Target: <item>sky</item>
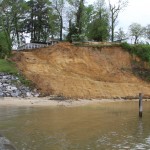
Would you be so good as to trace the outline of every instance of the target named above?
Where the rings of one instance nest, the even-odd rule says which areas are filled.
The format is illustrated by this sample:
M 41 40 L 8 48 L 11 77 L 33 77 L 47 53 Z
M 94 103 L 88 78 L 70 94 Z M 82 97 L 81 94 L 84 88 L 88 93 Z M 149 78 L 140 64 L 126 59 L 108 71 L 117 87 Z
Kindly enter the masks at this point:
M 121 12 L 120 13 L 118 19 L 119 22 L 118 23 L 117 28 L 123 28 L 123 30 L 127 32 L 128 31 L 128 27 L 133 23 L 138 23 L 142 25 L 143 26 L 148 26 L 146 25 L 150 24 L 150 0 L 128 0 L 128 6 Z M 110 0 L 111 4 L 112 2 L 113 4 L 118 2 L 118 0 Z M 96 1 L 94 0 L 89 0 L 87 1 L 92 4 Z M 104 0 L 107 2 L 108 2 L 108 0 Z

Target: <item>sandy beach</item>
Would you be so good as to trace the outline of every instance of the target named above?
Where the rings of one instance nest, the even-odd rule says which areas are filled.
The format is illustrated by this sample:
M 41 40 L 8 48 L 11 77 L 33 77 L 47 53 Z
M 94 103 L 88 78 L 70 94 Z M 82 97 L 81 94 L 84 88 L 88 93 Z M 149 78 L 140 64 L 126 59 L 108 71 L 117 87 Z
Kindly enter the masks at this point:
M 49 100 L 49 97 L 36 97 L 20 98 L 4 97 L 5 98 L 0 98 L 0 106 L 27 106 L 36 107 L 41 106 L 41 107 L 45 106 L 49 107 L 50 106 L 63 106 L 68 107 L 79 106 L 91 104 L 103 102 L 116 102 L 113 100 L 99 100 L 101 99 L 97 100 L 99 99 L 87 100 L 83 99 L 73 100 Z
M 49 107 L 53 106 L 55 107 L 60 106 L 69 107 L 82 106 L 92 104 L 104 103 L 113 102 L 124 102 L 128 101 L 132 101 L 130 100 L 118 99 L 95 99 L 89 100 L 85 99 L 71 100 L 50 100 L 50 98 L 48 97 L 36 97 L 20 98 L 4 97 L 5 98 L 0 98 L 0 106 L 15 106 L 20 107 L 24 106 L 33 107 Z M 138 99 L 134 99 L 134 100 L 131 100 L 133 101 L 138 101 Z

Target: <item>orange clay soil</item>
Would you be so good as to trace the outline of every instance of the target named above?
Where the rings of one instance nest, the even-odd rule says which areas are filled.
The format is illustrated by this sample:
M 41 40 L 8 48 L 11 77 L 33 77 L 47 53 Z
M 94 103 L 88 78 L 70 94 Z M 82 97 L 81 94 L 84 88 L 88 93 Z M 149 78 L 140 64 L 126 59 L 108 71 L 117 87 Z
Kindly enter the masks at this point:
M 13 60 L 16 61 L 18 67 L 21 71 L 28 79 L 33 81 L 36 85 L 36 86 L 42 93 L 47 95 L 51 94 L 62 95 L 66 97 L 77 98 L 106 98 L 129 97 L 136 97 L 141 92 L 150 97 L 150 84 L 143 81 L 132 73 L 132 63 L 133 59 L 129 53 L 125 51 L 120 47 L 105 47 L 101 48 L 85 47 L 78 47 L 68 43 L 59 43 L 59 44 L 45 48 L 27 51 L 23 51 L 17 52 Z

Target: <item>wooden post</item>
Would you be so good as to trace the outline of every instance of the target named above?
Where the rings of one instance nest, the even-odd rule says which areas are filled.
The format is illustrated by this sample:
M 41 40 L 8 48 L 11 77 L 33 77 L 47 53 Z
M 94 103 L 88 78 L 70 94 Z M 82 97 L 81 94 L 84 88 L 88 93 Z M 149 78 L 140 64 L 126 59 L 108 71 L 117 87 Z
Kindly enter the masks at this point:
M 139 117 L 142 118 L 142 110 L 143 112 L 142 100 L 143 96 L 142 93 L 139 93 Z

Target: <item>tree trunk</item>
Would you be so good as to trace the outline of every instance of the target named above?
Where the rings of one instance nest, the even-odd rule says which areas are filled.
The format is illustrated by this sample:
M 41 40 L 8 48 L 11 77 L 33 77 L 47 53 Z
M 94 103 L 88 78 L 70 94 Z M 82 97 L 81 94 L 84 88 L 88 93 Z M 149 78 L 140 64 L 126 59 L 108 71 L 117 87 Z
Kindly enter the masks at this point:
M 113 20 L 114 16 L 114 13 L 112 9 L 112 13 L 111 11 L 112 15 L 111 26 L 111 42 L 115 41 L 114 40 L 114 18 Z
M 81 34 L 82 32 L 82 20 L 83 10 L 84 0 L 81 0 L 79 6 L 77 14 L 77 18 L 76 25 L 78 29 L 78 34 Z
M 63 24 L 63 19 L 61 15 L 60 18 L 60 41 L 62 41 L 62 36 Z
M 19 36 L 18 27 L 17 18 L 15 14 L 15 32 L 17 33 L 15 33 L 17 37 L 17 41 L 18 47 L 20 45 L 20 41 Z
M 137 44 L 138 38 L 136 35 L 135 39 L 134 44 Z
M 28 30 L 31 30 L 31 42 L 35 41 L 34 40 L 34 29 L 33 16 L 33 9 L 32 7 L 31 14 L 31 29 Z

